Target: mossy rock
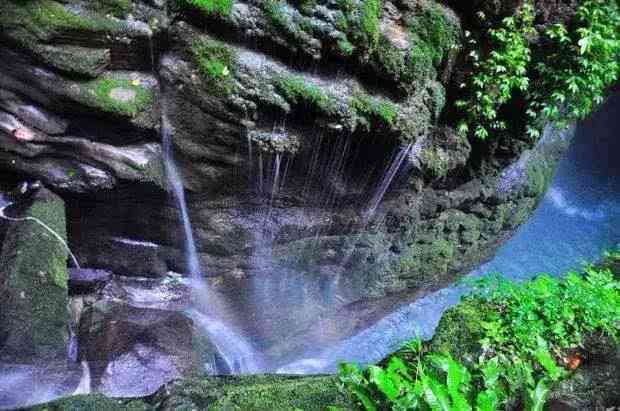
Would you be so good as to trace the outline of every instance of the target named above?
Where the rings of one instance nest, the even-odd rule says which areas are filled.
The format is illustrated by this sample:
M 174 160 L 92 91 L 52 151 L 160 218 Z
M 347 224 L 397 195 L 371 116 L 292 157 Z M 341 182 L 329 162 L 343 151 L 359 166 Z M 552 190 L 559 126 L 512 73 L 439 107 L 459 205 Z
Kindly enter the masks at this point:
M 161 401 L 160 409 L 165 410 L 205 409 L 212 410 L 241 410 L 245 411 L 288 410 L 301 409 L 305 411 L 324 410 L 329 406 L 338 406 L 351 409 L 351 401 L 338 391 L 338 378 L 334 376 L 313 376 L 305 377 L 258 375 L 256 376 L 210 377 L 181 380 L 170 384 L 160 391 L 160 395 L 165 398 Z
M 35 357 L 49 358 L 64 355 L 67 338 L 67 328 L 69 316 L 67 308 L 68 296 L 67 250 L 63 244 L 50 232 L 32 219 L 38 219 L 66 241 L 66 228 L 64 203 L 61 198 L 44 188 L 33 194 L 30 205 L 23 210 L 19 217 L 29 219 L 25 221 L 12 222 L 7 232 L 0 257 L 0 298 L 3 302 L 0 314 L 0 341 L 3 345 L 0 355 L 14 359 L 18 358 L 28 361 Z
M 490 309 L 484 302 L 473 298 L 466 298 L 457 305 L 451 308 L 444 313 L 437 327 L 434 335 L 428 346 L 430 351 L 434 352 L 449 353 L 455 358 L 470 364 L 475 361 L 481 352 L 480 340 L 484 334 L 481 324 L 485 317 L 485 313 Z
M 144 411 L 155 410 L 155 408 L 139 400 L 123 400 L 106 397 L 100 394 L 94 394 L 92 395 L 82 395 L 65 398 L 45 404 L 32 407 L 27 410 L 32 411 L 119 411 Z

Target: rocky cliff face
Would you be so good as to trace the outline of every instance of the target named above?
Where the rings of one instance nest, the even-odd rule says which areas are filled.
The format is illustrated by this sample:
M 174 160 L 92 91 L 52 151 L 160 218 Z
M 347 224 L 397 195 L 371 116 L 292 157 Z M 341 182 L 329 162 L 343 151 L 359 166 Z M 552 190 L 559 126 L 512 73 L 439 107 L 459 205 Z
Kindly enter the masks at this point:
M 172 132 L 176 161 L 182 175 L 201 262 L 214 287 L 228 296 L 234 311 L 245 313 L 261 299 L 272 309 L 236 320 L 255 332 L 266 348 L 277 346 L 274 330 L 286 337 L 311 324 L 316 314 L 362 300 L 436 288 L 484 260 L 531 213 L 553 174 L 555 163 L 568 143 L 568 134 L 550 129 L 536 146 L 520 135 L 498 136 L 490 145 L 472 144 L 453 130 L 445 119 L 453 87 L 461 72 L 458 46 L 471 12 L 430 0 L 379 1 L 363 0 L 281 2 L 263 1 L 142 0 L 138 1 L 5 0 L 0 17 L 0 167 L 17 176 L 40 180 L 66 200 L 69 242 L 83 266 L 106 269 L 125 276 L 162 277 L 169 271 L 186 272 L 182 229 L 164 177 L 161 138 L 162 117 Z M 277 324 L 288 314 L 296 326 L 284 333 Z M 506 4 L 491 9 L 493 14 L 509 13 L 514 6 Z M 273 301 L 287 305 L 284 315 Z

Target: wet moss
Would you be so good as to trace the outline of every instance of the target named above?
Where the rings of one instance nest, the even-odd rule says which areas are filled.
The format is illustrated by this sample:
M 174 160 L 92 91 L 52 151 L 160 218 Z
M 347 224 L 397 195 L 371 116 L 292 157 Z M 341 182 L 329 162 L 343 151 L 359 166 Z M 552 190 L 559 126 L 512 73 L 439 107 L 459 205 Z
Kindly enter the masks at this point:
M 133 80 L 111 76 L 105 76 L 86 83 L 81 86 L 81 96 L 86 102 L 107 112 L 127 116 L 134 117 L 151 106 L 154 101 L 154 91 L 150 88 L 142 84 L 140 80 Z M 122 93 L 127 93 L 127 97 L 114 96 L 115 91 Z
M 25 41 L 28 34 L 39 39 L 47 39 L 55 33 L 70 30 L 101 31 L 114 31 L 122 27 L 122 23 L 110 19 L 78 14 L 69 10 L 61 3 L 51 0 L 33 0 L 25 1 L 9 0 L 2 7 L 0 11 L 0 27 L 7 29 L 21 29 L 26 31 L 22 36 Z
M 449 159 L 445 152 L 440 149 L 436 147 L 428 147 L 422 151 L 420 155 L 426 167 L 426 171 L 430 174 L 429 177 L 434 178 L 440 178 L 445 176 L 448 171 Z
M 458 25 L 450 21 L 446 15 L 446 11 L 439 5 L 433 4 L 423 9 L 415 18 L 413 22 L 410 26 L 411 57 L 413 66 L 421 69 L 425 66 L 439 66 L 442 62 L 449 49 L 459 42 L 459 29 Z
M 337 104 L 334 97 L 326 93 L 319 87 L 305 81 L 303 77 L 294 75 L 280 76 L 275 81 L 275 85 L 276 89 L 290 104 L 303 107 L 317 113 L 329 115 L 333 115 L 337 109 Z
M 386 100 L 373 97 L 363 94 L 358 94 L 351 99 L 350 106 L 360 120 L 362 126 L 368 130 L 377 126 L 391 128 L 395 126 L 399 111 L 398 106 Z
M 324 410 L 330 406 L 351 407 L 349 400 L 338 391 L 338 378 L 333 376 L 290 377 L 284 376 L 267 376 L 224 377 L 200 378 L 182 380 L 172 384 L 168 387 L 166 397 L 161 404 L 162 410 L 185 409 L 235 410 L 253 411 L 272 410 L 287 410 L 301 409 L 305 411 Z
M 272 25 L 276 28 L 282 30 L 287 30 L 290 24 L 289 20 L 284 10 L 285 5 L 282 1 L 274 0 L 268 0 L 263 3 L 263 9 Z
M 382 0 L 363 0 L 360 18 L 361 28 L 368 42 L 369 48 L 374 49 L 377 45 L 379 37 L 379 26 L 382 9 Z
M 142 411 L 155 410 L 155 408 L 139 400 L 123 400 L 106 397 L 100 394 L 94 394 L 90 395 L 81 395 L 62 399 L 46 404 L 32 407 L 29 411 L 120 411 Z
M 206 16 L 216 16 L 225 17 L 230 15 L 234 1 L 232 0 L 177 0 L 177 5 L 182 9 L 192 8 L 198 10 Z
M 103 49 L 86 48 L 78 46 L 64 45 L 59 47 L 44 45 L 33 47 L 33 50 L 44 63 L 67 73 L 76 74 L 94 78 L 101 74 L 102 70 L 108 65 L 110 58 L 109 50 Z
M 4 303 L 0 314 L 0 329 L 6 332 L 3 354 L 13 358 L 18 358 L 34 356 L 54 357 L 64 352 L 67 335 L 68 310 L 67 312 L 68 294 L 67 252 L 64 246 L 57 238 L 35 221 L 29 220 L 21 222 L 14 222 L 7 233 L 0 257 L 0 270 L 5 276 L 0 288 L 0 297 Z M 61 199 L 48 192 L 36 194 L 36 198 L 31 206 L 25 211 L 24 216 L 39 219 L 66 241 L 65 215 L 64 204 Z
M 435 352 L 448 353 L 458 360 L 470 363 L 475 362 L 481 352 L 480 341 L 484 335 L 484 330 L 481 323 L 487 318 L 487 314 L 492 308 L 482 301 L 474 298 L 465 298 L 457 305 L 449 309 L 443 314 L 432 339 L 428 344 L 430 351 Z
M 101 13 L 106 14 L 112 15 L 119 18 L 123 17 L 133 9 L 132 2 L 129 0 L 98 0 L 90 5 L 94 10 Z
M 236 69 L 236 56 L 234 51 L 219 41 L 210 39 L 196 41 L 191 48 L 192 54 L 208 90 L 216 95 L 228 95 L 232 93 L 235 87 L 234 78 L 234 73 Z

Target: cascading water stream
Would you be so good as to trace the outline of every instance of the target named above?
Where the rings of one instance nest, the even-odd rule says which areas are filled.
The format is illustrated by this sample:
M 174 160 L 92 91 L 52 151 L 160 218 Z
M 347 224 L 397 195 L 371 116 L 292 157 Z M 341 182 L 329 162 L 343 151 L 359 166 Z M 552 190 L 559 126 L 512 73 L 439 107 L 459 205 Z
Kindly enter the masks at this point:
M 162 99 L 162 110 L 161 127 L 163 150 L 163 157 L 167 178 L 169 183 L 181 216 L 185 241 L 185 247 L 187 262 L 187 266 L 191 279 L 190 283 L 192 287 L 194 303 L 194 308 L 190 310 L 189 315 L 215 346 L 219 355 L 225 360 L 229 372 L 243 374 L 260 372 L 260 357 L 246 340 L 223 321 L 220 311 L 225 307 L 218 299 L 217 295 L 210 289 L 208 284 L 204 281 L 186 201 L 183 184 L 174 160 L 174 149 L 172 141 L 172 129 L 165 112 L 165 101 Z
M 161 122 L 161 129 L 163 149 L 163 159 L 167 178 L 174 195 L 177 205 L 180 211 L 185 239 L 185 246 L 188 270 L 191 275 L 193 280 L 198 281 L 202 280 L 202 274 L 195 242 L 186 202 L 183 184 L 174 161 L 174 150 L 172 142 L 172 129 L 165 113 L 162 113 Z M 164 100 L 162 102 L 162 112 L 165 105 Z

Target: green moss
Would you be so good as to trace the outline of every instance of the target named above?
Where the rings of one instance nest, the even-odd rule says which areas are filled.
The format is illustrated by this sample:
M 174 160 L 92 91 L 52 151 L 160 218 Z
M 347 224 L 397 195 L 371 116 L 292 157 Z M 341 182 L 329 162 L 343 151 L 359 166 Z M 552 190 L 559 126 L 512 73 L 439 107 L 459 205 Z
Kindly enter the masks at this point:
M 448 353 L 458 360 L 470 363 L 475 362 L 481 351 L 480 341 L 484 335 L 484 330 L 482 327 L 482 323 L 491 309 L 491 307 L 478 299 L 470 298 L 466 298 L 457 305 L 449 309 L 443 314 L 432 339 L 428 345 L 430 351 L 444 353 Z
M 410 27 L 410 41 L 411 45 L 409 55 L 408 69 L 411 73 L 408 75 L 413 78 L 420 78 L 428 76 L 433 73 L 433 68 L 440 65 L 449 49 L 459 41 L 459 30 L 457 25 L 447 19 L 445 12 L 441 6 L 433 5 L 425 8 L 417 15 Z
M 225 17 L 230 15 L 234 1 L 232 0 L 177 0 L 178 5 L 182 8 L 190 7 L 198 10 L 204 14 L 208 16 L 216 16 Z
M 0 329 L 7 333 L 4 345 L 6 355 L 19 358 L 37 355 L 54 357 L 64 352 L 67 337 L 68 305 L 67 287 L 68 276 L 67 269 L 67 252 L 64 245 L 48 231 L 35 221 L 13 222 L 7 233 L 0 257 L 0 271 L 5 275 L 0 287 L 0 299 L 3 303 L 0 312 Z M 66 241 L 66 229 L 64 204 L 60 198 L 48 192 L 40 192 L 35 195 L 33 204 L 25 212 L 24 216 L 35 218 L 43 222 Z
M 346 32 L 348 36 L 355 45 L 369 52 L 376 49 L 380 36 L 380 21 L 383 5 L 381 0 L 361 0 L 361 5 L 351 0 L 338 0 L 338 6 L 343 14 L 342 18 L 337 22 L 340 29 Z
M 435 178 L 439 178 L 443 177 L 447 174 L 448 170 L 448 163 L 449 159 L 444 151 L 436 147 L 428 147 L 421 152 L 421 157 L 429 172 L 430 172 L 430 177 Z
M 545 193 L 553 177 L 555 169 L 555 163 L 546 161 L 544 158 L 536 158 L 529 162 L 527 169 L 527 189 L 529 194 L 538 197 Z
M 398 117 L 398 107 L 389 101 L 373 97 L 363 94 L 359 94 L 351 99 L 350 104 L 351 109 L 355 112 L 360 119 L 363 126 L 368 129 L 374 126 L 381 126 L 391 128 L 394 126 Z
M 309 109 L 315 112 L 330 115 L 334 114 L 336 110 L 336 102 L 333 96 L 327 94 L 319 87 L 315 85 L 307 83 L 301 76 L 288 75 L 277 78 L 275 82 L 276 90 L 291 104 Z
M 144 86 L 137 80 L 133 80 L 118 78 L 107 76 L 89 82 L 84 85 L 82 89 L 82 97 L 89 103 L 107 112 L 134 117 L 139 113 L 151 106 L 154 100 L 154 91 Z M 133 94 L 132 98 L 124 99 L 118 99 L 111 96 L 114 90 L 119 90 L 126 91 Z
M 289 21 L 287 16 L 284 10 L 284 2 L 277 0 L 268 0 L 263 3 L 263 8 L 272 25 L 277 28 L 281 30 L 288 29 L 289 25 Z
M 156 409 L 139 400 L 122 400 L 106 397 L 100 394 L 93 394 L 91 395 L 80 395 L 62 399 L 41 405 L 32 407 L 29 411 L 119 411 L 145 411 Z
M 215 95 L 225 96 L 231 94 L 235 89 L 234 76 L 237 62 L 235 53 L 223 43 L 212 39 L 196 41 L 192 46 L 191 50 L 195 61 L 202 76 L 205 81 L 207 89 Z
M 216 378 L 212 377 L 183 380 L 169 388 L 170 395 L 164 402 L 164 409 L 191 409 L 228 410 L 258 411 L 271 410 L 288 410 L 301 409 L 305 411 L 324 410 L 330 405 L 350 408 L 351 404 L 346 397 L 340 394 L 337 386 L 338 378 L 333 376 L 297 377 L 275 376 L 247 376 L 245 377 L 224 377 Z
M 67 45 L 58 46 L 38 45 L 33 48 L 33 50 L 45 64 L 65 72 L 94 78 L 101 74 L 102 70 L 108 65 L 110 58 L 110 54 L 109 50 Z
M 35 0 L 23 1 L 11 0 L 3 4 L 0 14 L 0 27 L 25 30 L 29 34 L 39 39 L 47 39 L 54 33 L 69 30 L 102 31 L 114 31 L 122 28 L 122 24 L 113 20 L 76 14 L 68 10 L 63 4 L 50 0 Z
M 379 38 L 379 32 L 380 18 L 382 10 L 382 0 L 364 0 L 362 6 L 360 20 L 362 29 L 365 34 L 371 49 L 377 46 Z

